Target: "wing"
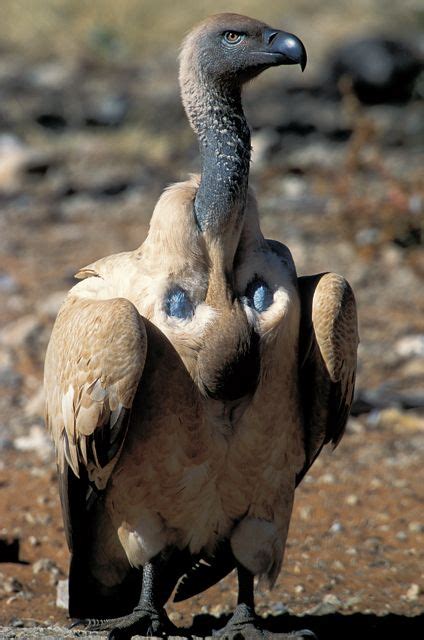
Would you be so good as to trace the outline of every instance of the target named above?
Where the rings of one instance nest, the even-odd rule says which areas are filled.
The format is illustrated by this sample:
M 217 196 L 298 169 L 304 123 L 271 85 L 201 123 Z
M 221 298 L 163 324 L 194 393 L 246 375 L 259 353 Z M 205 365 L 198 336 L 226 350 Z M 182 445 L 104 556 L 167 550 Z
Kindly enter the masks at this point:
M 125 438 L 131 406 L 143 371 L 146 355 L 147 341 L 144 323 L 133 304 L 126 299 L 90 300 L 70 296 L 65 302 L 57 318 L 47 350 L 45 366 L 46 422 L 55 443 L 59 472 L 64 474 L 67 463 L 78 478 L 82 468 L 87 474 L 89 482 L 99 490 L 103 489 L 118 458 Z
M 298 278 L 299 291 L 301 302 L 301 321 L 299 341 L 300 389 L 301 401 L 304 415 L 306 462 L 297 479 L 298 484 L 320 452 L 323 446 L 331 441 L 336 447 L 343 435 L 353 397 L 355 380 L 358 340 L 357 316 L 355 299 L 351 287 L 343 277 L 333 273 L 327 273 Z

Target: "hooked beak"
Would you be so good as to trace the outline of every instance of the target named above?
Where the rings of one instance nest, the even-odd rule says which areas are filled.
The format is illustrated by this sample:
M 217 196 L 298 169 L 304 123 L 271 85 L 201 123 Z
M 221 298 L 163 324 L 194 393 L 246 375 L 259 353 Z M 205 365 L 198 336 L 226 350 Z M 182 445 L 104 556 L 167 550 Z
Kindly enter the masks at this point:
M 270 61 L 270 66 L 300 64 L 302 71 L 305 69 L 307 61 L 307 55 L 305 47 L 299 38 L 293 34 L 269 28 L 265 28 L 263 33 L 264 47 L 260 53 L 265 54 Z

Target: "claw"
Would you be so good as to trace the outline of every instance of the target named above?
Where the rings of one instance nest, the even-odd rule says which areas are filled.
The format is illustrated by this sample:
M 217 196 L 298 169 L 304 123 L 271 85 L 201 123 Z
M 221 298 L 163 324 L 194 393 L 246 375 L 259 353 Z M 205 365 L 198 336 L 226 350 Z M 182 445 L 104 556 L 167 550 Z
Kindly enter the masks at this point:
M 83 624 L 85 627 L 86 621 L 87 620 L 81 619 L 75 619 L 68 627 L 69 631 L 70 630 L 80 625 L 82 626 Z

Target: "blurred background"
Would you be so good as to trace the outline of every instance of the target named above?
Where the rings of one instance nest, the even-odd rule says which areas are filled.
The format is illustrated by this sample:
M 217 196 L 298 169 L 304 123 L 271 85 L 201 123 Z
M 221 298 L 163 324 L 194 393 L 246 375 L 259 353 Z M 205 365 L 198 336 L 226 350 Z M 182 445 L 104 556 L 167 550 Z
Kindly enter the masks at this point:
M 340 613 L 418 615 L 424 611 L 424 546 L 423 489 L 424 411 L 423 96 L 424 10 L 419 0 L 359 0 L 205 1 L 99 0 L 2 0 L 0 36 L 0 624 L 29 625 L 66 620 L 62 591 L 67 569 L 67 554 L 59 511 L 52 449 L 43 427 L 42 367 L 45 349 L 58 307 L 79 268 L 105 255 L 137 247 L 145 237 L 151 212 L 164 186 L 199 169 L 197 145 L 181 107 L 177 82 L 178 52 L 182 38 L 197 21 L 212 13 L 231 11 L 247 14 L 298 35 L 307 46 L 309 61 L 304 74 L 292 66 L 270 70 L 245 90 L 246 111 L 252 130 L 253 155 L 251 183 L 257 194 L 264 235 L 283 241 L 291 248 L 299 274 L 331 270 L 343 274 L 354 287 L 359 307 L 361 345 L 356 399 L 346 435 L 335 454 L 323 454 L 299 489 L 284 568 L 273 594 L 261 593 L 259 612 L 276 616 L 288 612 L 326 617 Z M 186 622 L 190 611 L 223 615 L 232 608 L 235 586 L 231 578 L 190 604 L 171 608 L 175 623 Z

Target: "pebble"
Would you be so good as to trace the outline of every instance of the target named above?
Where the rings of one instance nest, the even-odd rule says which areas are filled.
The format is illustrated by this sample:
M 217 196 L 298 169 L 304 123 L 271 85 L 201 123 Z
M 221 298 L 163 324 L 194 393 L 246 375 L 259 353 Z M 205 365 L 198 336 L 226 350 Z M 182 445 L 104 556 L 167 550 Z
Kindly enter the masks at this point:
M 26 346 L 40 330 L 41 326 L 38 319 L 35 315 L 26 315 L 6 325 L 0 332 L 0 341 L 10 347 L 15 348 Z
M 342 145 L 331 144 L 323 142 L 315 142 L 303 147 L 300 146 L 295 150 L 287 154 L 287 163 L 290 167 L 307 172 L 317 168 L 324 169 L 330 169 L 342 163 L 344 158 L 345 151 Z
M 424 334 L 412 334 L 414 335 L 405 336 L 401 338 L 395 343 L 394 348 L 396 353 L 402 358 L 420 357 L 424 357 Z
M 283 615 L 287 614 L 289 610 L 288 609 L 286 605 L 282 602 L 277 602 L 273 603 L 270 605 L 270 609 L 273 615 Z
M 45 398 L 43 386 L 40 383 L 40 387 L 36 393 L 26 402 L 24 410 L 25 414 L 28 418 L 33 418 L 43 416 L 44 412 Z
M 49 460 L 53 455 L 53 449 L 51 441 L 45 429 L 36 424 L 30 427 L 28 435 L 18 437 L 14 439 L 14 447 L 19 451 L 25 452 L 32 451 L 36 451 L 43 460 Z
M 335 482 L 335 477 L 333 474 L 329 473 L 325 473 L 320 477 L 320 481 L 325 484 L 334 484 Z
M 404 541 L 408 539 L 408 537 L 407 533 L 403 531 L 399 531 L 396 535 L 396 539 L 400 541 Z
M 315 615 L 320 616 L 334 614 L 342 605 L 341 601 L 337 597 L 332 594 L 326 594 L 318 605 L 304 612 L 308 615 Z
M 362 602 L 362 598 L 359 596 L 350 596 L 345 602 L 343 606 L 343 608 L 351 608 L 361 603 Z
M 396 433 L 403 434 L 406 432 L 420 432 L 424 431 L 424 416 L 416 411 L 402 411 L 395 407 L 392 407 L 379 411 L 376 417 L 376 424 L 379 428 L 392 429 Z
M 5 388 L 9 390 L 18 390 L 23 382 L 22 376 L 11 367 L 7 366 L 0 366 L 0 386 Z
M 19 288 L 18 284 L 14 277 L 9 274 L 4 272 L 0 272 L 0 293 L 4 293 L 9 295 L 17 292 Z
M 337 521 L 335 521 L 330 527 L 329 529 L 330 533 L 340 533 L 342 530 L 343 532 L 343 527 L 341 523 Z
M 0 584 L 0 588 L 6 593 L 17 593 L 22 592 L 24 588 L 21 582 L 17 579 L 13 577 L 9 577 L 11 578 L 7 578 Z
M 338 597 L 333 594 L 327 594 L 323 596 L 322 602 L 326 604 L 330 604 L 336 607 L 340 606 L 341 602 Z
M 41 300 L 37 307 L 39 313 L 47 316 L 52 319 L 55 319 L 62 304 L 68 292 L 64 290 L 60 290 L 52 293 Z
M 310 517 L 312 510 L 313 509 L 309 506 L 304 506 L 299 509 L 300 518 L 303 520 L 308 520 Z
M 57 565 L 50 559 L 46 558 L 42 558 L 33 563 L 32 567 L 34 575 L 36 575 L 43 571 L 54 572 L 60 573 Z
M 414 583 L 415 584 L 411 584 L 411 585 L 407 591 L 406 594 L 405 598 L 409 601 L 416 601 L 421 593 L 421 590 L 419 585 Z
M 0 192 L 7 194 L 13 193 L 18 189 L 23 169 L 31 156 L 31 150 L 20 140 L 16 136 L 9 134 L 2 134 L 0 137 Z
M 56 588 L 56 607 L 63 609 L 68 609 L 69 596 L 68 581 L 67 579 L 63 580 L 63 579 L 58 581 Z
M 345 552 L 347 555 L 354 556 L 358 554 L 357 549 L 353 547 L 348 547 Z

